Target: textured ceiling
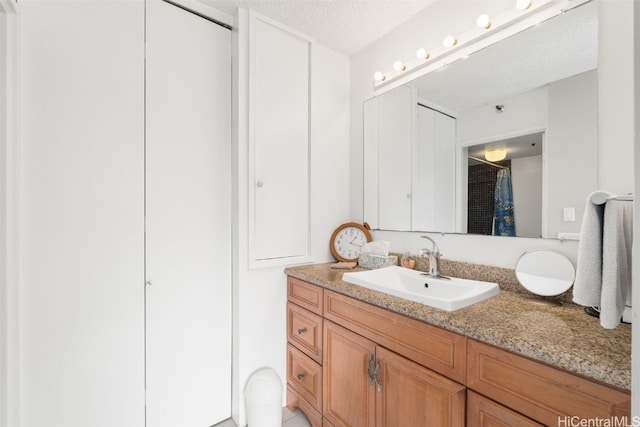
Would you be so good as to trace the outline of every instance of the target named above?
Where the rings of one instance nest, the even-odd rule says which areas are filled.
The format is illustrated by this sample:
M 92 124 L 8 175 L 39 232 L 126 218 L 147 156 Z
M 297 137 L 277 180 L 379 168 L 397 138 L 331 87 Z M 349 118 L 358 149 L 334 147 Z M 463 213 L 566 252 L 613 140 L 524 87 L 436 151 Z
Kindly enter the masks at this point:
M 200 0 L 201 2 L 233 15 L 237 7 L 249 9 L 273 19 L 310 37 L 325 46 L 348 55 L 354 54 L 381 37 L 435 1 L 433 0 Z
M 494 102 L 500 102 L 506 98 L 541 87 L 551 82 L 559 80 L 597 68 L 598 57 L 597 52 L 598 26 L 596 2 L 590 2 L 567 12 L 476 53 L 466 59 L 458 61 L 439 72 L 431 73 L 413 82 L 418 89 L 419 97 L 454 114 Z

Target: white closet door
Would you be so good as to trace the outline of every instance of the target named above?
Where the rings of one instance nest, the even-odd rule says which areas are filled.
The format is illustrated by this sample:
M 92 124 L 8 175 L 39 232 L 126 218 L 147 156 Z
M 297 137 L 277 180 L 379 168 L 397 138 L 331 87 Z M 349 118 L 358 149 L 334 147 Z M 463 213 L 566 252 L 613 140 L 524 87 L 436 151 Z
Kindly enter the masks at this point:
M 143 172 L 144 4 L 137 2 L 21 1 L 19 14 L 20 62 L 20 208 L 20 321 L 20 427 L 141 427 L 144 423 L 144 345 Z
M 230 135 L 231 111 L 231 32 L 216 24 L 164 2 L 150 0 L 147 5 L 146 152 L 146 311 L 147 427 L 200 427 L 209 426 L 229 417 L 231 408 L 231 151 Z

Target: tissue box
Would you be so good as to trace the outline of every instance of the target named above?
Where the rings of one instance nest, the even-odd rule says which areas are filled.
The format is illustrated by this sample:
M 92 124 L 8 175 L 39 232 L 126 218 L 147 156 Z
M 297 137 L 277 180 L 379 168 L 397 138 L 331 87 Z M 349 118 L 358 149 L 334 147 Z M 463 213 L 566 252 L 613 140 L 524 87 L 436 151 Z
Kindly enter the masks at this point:
M 376 269 L 389 266 L 398 265 L 398 259 L 397 255 L 391 255 L 387 256 L 364 253 L 359 256 L 358 263 L 360 267 L 371 269 Z

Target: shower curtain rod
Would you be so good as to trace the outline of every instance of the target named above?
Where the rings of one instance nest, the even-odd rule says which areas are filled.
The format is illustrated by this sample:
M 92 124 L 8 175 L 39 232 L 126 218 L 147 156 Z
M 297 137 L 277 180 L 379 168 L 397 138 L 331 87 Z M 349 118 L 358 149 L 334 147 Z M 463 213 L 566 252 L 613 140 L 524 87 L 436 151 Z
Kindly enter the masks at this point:
M 473 159 L 473 160 L 487 164 L 491 166 L 492 166 L 503 169 L 509 169 L 508 167 L 499 165 L 496 164 L 482 159 L 471 156 L 468 156 L 469 159 Z

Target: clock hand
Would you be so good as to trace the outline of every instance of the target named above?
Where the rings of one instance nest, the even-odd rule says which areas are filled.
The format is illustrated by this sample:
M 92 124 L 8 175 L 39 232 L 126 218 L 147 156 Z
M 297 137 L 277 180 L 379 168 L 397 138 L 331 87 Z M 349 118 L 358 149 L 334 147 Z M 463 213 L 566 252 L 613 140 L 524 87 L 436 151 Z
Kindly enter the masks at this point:
M 357 240 L 362 238 L 362 236 L 356 236 L 351 240 L 350 244 L 355 244 L 354 242 Z M 362 245 L 357 245 L 360 246 L 364 246 Z

